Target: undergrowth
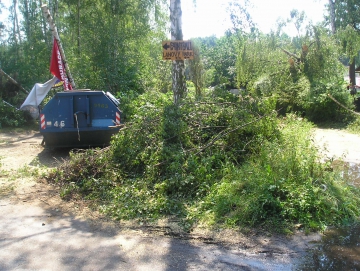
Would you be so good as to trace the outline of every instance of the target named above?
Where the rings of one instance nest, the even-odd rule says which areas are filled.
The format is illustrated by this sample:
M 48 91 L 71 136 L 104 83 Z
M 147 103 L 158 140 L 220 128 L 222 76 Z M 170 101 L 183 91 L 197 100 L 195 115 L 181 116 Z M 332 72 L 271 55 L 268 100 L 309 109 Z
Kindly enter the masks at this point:
M 340 174 L 333 171 L 329 164 L 318 163 L 317 150 L 312 144 L 310 132 L 311 124 L 293 115 L 289 115 L 284 119 L 278 120 L 275 105 L 271 99 L 257 100 L 251 97 L 238 97 L 220 91 L 199 100 L 185 99 L 180 106 L 173 106 L 171 96 L 158 93 L 146 93 L 127 106 L 132 113 L 125 127 L 114 137 L 110 147 L 99 150 L 89 150 L 71 154 L 71 159 L 47 176 L 48 180 L 61 185 L 63 197 L 70 199 L 74 196 L 80 196 L 93 201 L 104 212 L 117 219 L 130 219 L 151 220 L 170 215 L 180 218 L 187 230 L 198 224 L 214 227 L 252 227 L 263 226 L 273 230 L 284 229 L 291 229 L 292 225 L 301 223 L 307 229 L 322 229 L 329 225 L 333 225 L 355 220 L 359 215 L 360 205 L 359 190 L 344 183 Z
M 356 134 L 360 134 L 360 116 L 358 115 L 357 115 L 352 122 L 351 122 L 347 125 L 346 130 L 352 133 Z
M 231 226 L 242 225 L 255 226 L 261 224 L 270 227 L 276 226 L 289 227 L 295 223 L 299 223 L 307 229 L 324 229 L 329 225 L 335 225 L 347 223 L 359 217 L 359 190 L 346 184 L 339 172 L 334 172 L 329 163 L 322 164 L 318 162 L 317 150 L 313 146 L 310 136 L 311 125 L 307 122 L 290 115 L 281 125 L 281 137 L 275 140 L 266 142 L 260 152 L 247 161 L 240 167 L 228 166 L 222 180 L 213 187 L 211 193 L 195 206 L 195 213 L 200 220 L 209 224 L 225 224 Z

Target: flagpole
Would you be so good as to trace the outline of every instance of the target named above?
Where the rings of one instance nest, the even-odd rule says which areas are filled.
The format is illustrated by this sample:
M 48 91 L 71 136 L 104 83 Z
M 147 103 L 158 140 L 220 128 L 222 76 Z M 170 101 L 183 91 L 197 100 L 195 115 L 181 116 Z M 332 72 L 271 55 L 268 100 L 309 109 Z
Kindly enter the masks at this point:
M 50 31 L 51 31 L 53 36 L 56 40 L 58 44 L 59 50 L 64 63 L 66 73 L 67 73 L 69 80 L 74 90 L 76 88 L 75 85 L 75 83 L 73 79 L 69 68 L 66 60 L 65 55 L 60 38 L 58 34 L 57 28 L 50 13 L 48 8 L 46 4 L 45 4 L 41 6 L 43 14 L 43 15 L 47 21 L 50 27 Z

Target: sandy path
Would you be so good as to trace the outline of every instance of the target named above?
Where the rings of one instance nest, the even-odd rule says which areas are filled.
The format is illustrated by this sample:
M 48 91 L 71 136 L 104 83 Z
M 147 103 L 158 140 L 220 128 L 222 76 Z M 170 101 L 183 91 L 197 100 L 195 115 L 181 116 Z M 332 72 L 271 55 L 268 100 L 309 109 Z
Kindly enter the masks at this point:
M 314 142 L 318 145 L 320 149 L 322 154 L 330 158 L 340 158 L 347 162 L 355 164 L 360 164 L 360 136 L 346 132 L 341 130 L 333 129 L 314 129 Z

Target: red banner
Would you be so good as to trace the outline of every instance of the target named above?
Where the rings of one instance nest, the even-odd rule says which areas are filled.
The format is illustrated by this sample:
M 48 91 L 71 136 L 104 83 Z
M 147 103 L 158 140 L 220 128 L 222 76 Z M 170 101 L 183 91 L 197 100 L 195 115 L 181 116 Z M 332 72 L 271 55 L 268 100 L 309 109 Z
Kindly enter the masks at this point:
M 55 38 L 54 39 L 52 53 L 52 55 L 50 65 L 50 72 L 60 80 L 64 82 L 63 86 L 65 91 L 73 90 L 72 89 L 72 87 L 66 74 L 64 63 L 61 56 L 57 42 Z

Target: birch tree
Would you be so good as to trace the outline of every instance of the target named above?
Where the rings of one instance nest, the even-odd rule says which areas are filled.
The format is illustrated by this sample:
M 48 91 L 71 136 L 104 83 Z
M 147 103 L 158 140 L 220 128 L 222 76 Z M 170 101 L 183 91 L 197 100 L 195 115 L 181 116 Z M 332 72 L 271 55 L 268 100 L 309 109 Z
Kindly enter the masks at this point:
M 174 60 L 172 64 L 172 86 L 174 98 L 174 104 L 178 104 L 181 99 L 185 97 L 187 92 L 185 76 L 185 67 L 184 60 Z M 183 40 L 182 25 L 182 19 L 181 0 L 170 0 L 170 10 L 171 32 L 171 40 Z
M 335 15 L 335 4 L 333 0 L 329 0 L 329 8 L 330 18 L 330 22 L 332 33 L 333 34 L 337 33 L 336 32 Z

